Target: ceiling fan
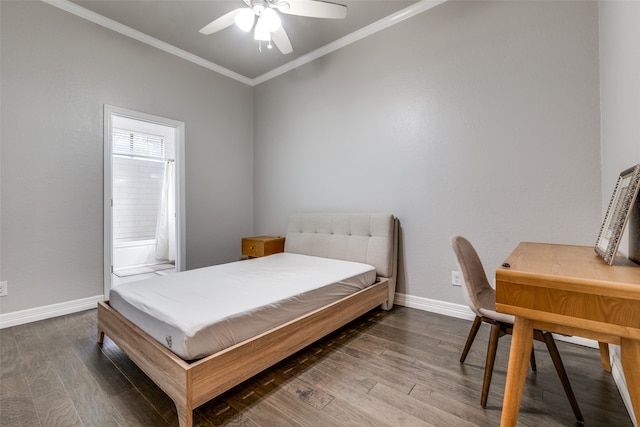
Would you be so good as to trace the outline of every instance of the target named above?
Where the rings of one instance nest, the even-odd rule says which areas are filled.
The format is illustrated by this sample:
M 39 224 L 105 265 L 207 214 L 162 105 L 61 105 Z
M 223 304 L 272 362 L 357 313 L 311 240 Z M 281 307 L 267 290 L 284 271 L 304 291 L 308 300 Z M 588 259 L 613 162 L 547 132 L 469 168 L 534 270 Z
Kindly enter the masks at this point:
M 291 43 L 282 25 L 278 12 L 285 14 L 319 18 L 342 19 L 346 18 L 347 6 L 318 0 L 243 0 L 247 7 L 236 9 L 218 18 L 198 31 L 203 34 L 209 35 L 224 29 L 235 23 L 241 29 L 246 32 L 251 31 L 255 22 L 254 36 L 255 40 L 268 42 L 268 48 L 272 47 L 271 40 L 284 55 L 293 52 Z

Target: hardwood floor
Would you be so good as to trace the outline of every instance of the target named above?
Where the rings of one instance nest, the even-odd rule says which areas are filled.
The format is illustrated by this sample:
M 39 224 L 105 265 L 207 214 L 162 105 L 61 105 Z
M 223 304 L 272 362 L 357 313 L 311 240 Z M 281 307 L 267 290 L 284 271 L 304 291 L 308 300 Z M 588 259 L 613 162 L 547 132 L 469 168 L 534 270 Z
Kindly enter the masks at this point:
M 195 410 L 195 425 L 206 426 L 495 426 L 499 424 L 510 336 L 500 340 L 487 409 L 479 407 L 488 330 L 487 326 L 482 327 L 465 364 L 458 362 L 471 322 L 403 307 L 396 307 L 390 312 L 375 310 L 268 370 Z M 177 426 L 177 415 L 172 401 L 107 338 L 102 348 L 96 344 L 96 309 L 84 312 L 0 330 L 0 426 Z M 611 376 L 601 369 L 598 350 L 557 342 L 587 426 L 633 426 Z M 528 374 L 519 422 L 523 426 L 573 426 L 577 424 L 545 347 L 535 342 L 538 372 Z

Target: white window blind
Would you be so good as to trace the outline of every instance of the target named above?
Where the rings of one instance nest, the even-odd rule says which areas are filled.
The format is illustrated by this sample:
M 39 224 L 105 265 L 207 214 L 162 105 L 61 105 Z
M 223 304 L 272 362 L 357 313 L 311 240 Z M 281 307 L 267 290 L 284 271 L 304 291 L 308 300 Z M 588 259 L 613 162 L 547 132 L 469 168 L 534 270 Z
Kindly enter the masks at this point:
M 112 132 L 112 151 L 114 155 L 136 156 L 154 158 L 164 158 L 164 139 L 160 136 L 148 134 L 121 129 L 114 128 Z

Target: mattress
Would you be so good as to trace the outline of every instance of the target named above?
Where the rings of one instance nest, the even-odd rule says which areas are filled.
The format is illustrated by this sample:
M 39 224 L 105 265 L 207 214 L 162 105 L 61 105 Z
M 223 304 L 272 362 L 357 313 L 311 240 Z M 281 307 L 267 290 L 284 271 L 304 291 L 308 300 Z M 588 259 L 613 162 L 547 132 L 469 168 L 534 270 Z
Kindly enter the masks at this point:
M 269 256 L 203 268 L 136 282 L 129 282 L 113 287 L 110 293 L 110 305 L 126 318 L 184 360 L 193 360 L 207 356 L 271 329 L 358 291 L 374 283 L 376 276 L 375 268 L 367 264 L 289 253 L 280 253 Z

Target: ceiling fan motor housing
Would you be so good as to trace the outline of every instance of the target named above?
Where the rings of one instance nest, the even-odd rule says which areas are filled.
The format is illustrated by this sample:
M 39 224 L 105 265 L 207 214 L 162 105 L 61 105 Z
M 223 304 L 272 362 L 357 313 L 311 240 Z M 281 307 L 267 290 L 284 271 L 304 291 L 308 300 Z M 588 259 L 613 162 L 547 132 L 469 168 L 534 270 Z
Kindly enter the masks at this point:
M 260 16 L 264 10 L 268 8 L 283 9 L 287 9 L 291 6 L 286 2 L 278 0 L 244 0 L 248 7 L 251 8 L 256 16 Z
M 256 15 L 260 16 L 267 6 L 266 1 L 262 0 L 254 0 L 252 5 L 251 7 Z

